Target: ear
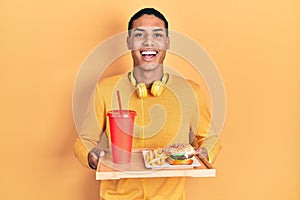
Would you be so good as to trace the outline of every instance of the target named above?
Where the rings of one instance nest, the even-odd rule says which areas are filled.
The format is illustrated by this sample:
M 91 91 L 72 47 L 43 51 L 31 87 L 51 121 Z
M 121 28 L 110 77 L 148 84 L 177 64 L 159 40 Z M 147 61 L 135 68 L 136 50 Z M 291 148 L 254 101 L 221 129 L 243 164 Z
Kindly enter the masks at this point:
M 132 49 L 131 38 L 130 36 L 127 36 L 127 46 L 128 50 L 131 50 Z
M 167 43 L 166 47 L 166 50 L 169 50 L 170 48 L 170 38 L 169 35 L 166 39 L 166 45 Z

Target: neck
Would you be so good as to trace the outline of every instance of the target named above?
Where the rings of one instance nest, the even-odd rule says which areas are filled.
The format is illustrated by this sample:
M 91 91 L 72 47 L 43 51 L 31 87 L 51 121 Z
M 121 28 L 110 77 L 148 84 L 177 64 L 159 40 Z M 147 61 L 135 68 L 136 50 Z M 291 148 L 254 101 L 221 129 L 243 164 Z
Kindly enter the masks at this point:
M 137 67 L 136 66 L 133 70 L 133 74 L 138 84 L 139 83 L 145 83 L 147 85 L 151 85 L 154 81 L 161 80 L 163 76 L 163 68 L 159 68 L 155 70 L 142 70 L 141 68 Z

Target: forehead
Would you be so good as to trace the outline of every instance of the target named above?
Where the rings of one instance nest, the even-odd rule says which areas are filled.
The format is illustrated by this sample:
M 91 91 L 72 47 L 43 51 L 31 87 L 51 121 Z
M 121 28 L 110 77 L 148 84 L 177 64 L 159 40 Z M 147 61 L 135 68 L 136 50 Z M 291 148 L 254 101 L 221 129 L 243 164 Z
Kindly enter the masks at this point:
M 133 29 L 139 27 L 158 27 L 165 28 L 165 26 L 164 21 L 157 17 L 153 15 L 149 15 L 145 14 L 143 15 L 139 18 L 133 21 L 133 25 L 132 27 Z

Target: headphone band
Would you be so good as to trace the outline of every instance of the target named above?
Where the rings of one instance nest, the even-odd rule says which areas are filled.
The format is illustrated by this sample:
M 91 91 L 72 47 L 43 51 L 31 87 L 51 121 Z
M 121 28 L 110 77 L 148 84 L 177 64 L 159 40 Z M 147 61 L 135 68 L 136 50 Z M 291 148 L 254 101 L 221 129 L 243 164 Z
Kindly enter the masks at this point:
M 137 82 L 133 75 L 133 71 L 130 71 L 128 74 L 129 79 L 131 83 L 135 88 L 137 84 Z M 169 76 L 169 74 L 167 73 L 163 73 L 163 76 L 161 80 L 162 83 L 165 84 L 167 83 Z
M 168 73 L 164 73 L 162 79 L 158 81 L 154 81 L 152 84 L 151 89 L 150 91 L 153 96 L 160 96 L 161 92 L 162 93 L 166 83 L 168 81 L 169 75 Z M 133 75 L 133 71 L 132 71 L 128 73 L 129 81 L 130 79 L 131 84 L 135 87 L 137 95 L 141 98 L 143 98 L 147 97 L 147 91 L 146 84 L 144 83 L 137 83 L 137 82 Z

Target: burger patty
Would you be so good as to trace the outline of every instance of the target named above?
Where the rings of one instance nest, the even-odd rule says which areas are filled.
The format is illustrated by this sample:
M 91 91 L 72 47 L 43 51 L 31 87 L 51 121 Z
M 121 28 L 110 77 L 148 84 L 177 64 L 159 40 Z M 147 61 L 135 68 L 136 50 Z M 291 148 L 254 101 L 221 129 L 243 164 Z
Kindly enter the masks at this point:
M 193 155 L 189 155 L 187 158 L 185 155 L 170 155 L 169 157 L 175 160 L 184 160 L 189 159 L 193 157 Z

